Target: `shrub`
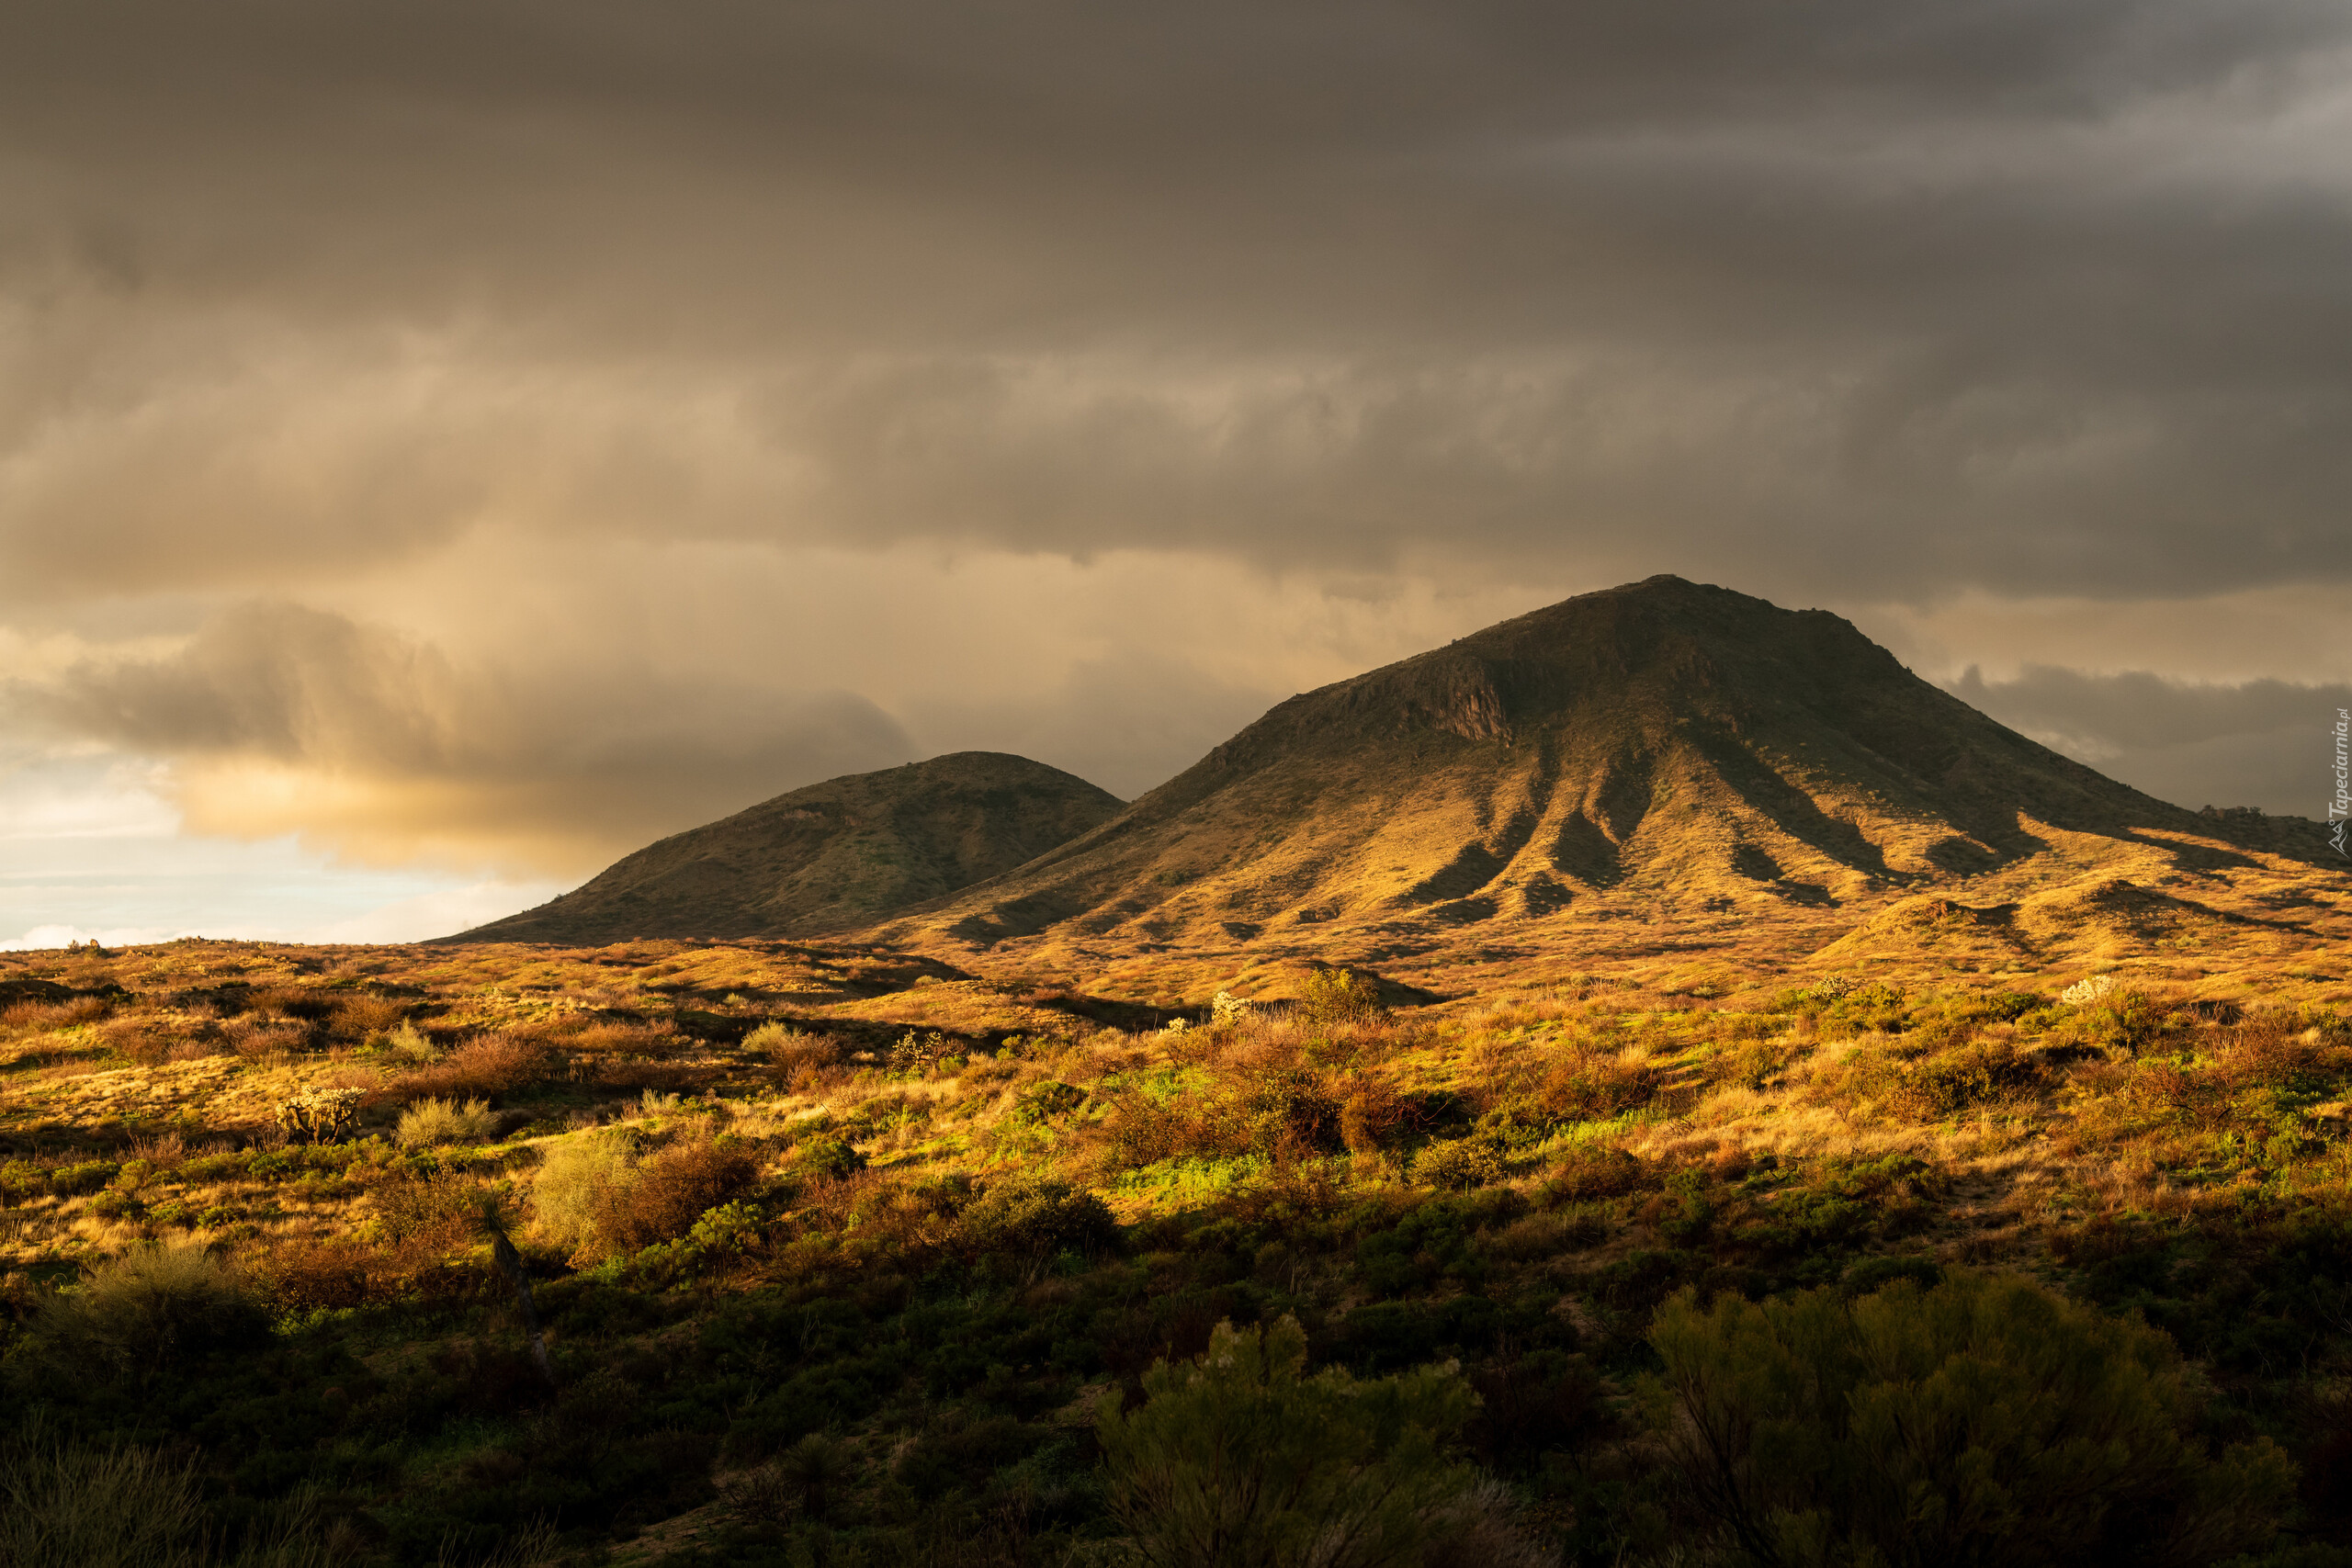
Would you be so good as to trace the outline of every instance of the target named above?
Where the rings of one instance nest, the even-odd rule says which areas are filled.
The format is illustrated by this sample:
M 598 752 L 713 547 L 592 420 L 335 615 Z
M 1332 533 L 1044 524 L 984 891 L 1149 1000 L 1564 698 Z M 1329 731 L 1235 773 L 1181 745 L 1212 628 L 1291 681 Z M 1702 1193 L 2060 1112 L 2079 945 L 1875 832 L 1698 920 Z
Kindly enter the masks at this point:
M 405 1025 L 409 1004 L 393 997 L 361 994 L 342 998 L 334 1005 L 328 1032 L 334 1037 L 358 1043 Z
M 640 1162 L 628 1180 L 605 1186 L 595 1211 L 598 1239 L 609 1248 L 631 1251 L 684 1235 L 706 1211 L 719 1206 L 752 1184 L 758 1172 L 755 1164 L 741 1153 L 707 1142 L 674 1145 Z
M 1341 1141 L 1351 1153 L 1362 1156 L 1375 1155 L 1407 1118 L 1408 1108 L 1402 1096 L 1387 1079 L 1367 1075 L 1355 1080 L 1340 1106 L 1339 1124 Z
M 1066 1251 L 1094 1255 L 1117 1249 L 1119 1235 L 1115 1219 L 1098 1195 L 1056 1181 L 1006 1183 L 993 1189 L 965 1209 L 958 1219 L 958 1234 L 967 1251 L 978 1258 L 1001 1255 L 1032 1260 L 1044 1259 Z
M 1613 1145 L 1590 1143 L 1574 1146 L 1546 1178 L 1544 1190 L 1547 1198 L 1564 1202 L 1626 1195 L 1642 1190 L 1650 1177 L 1639 1157 Z
M 1925 1121 L 1948 1116 L 1962 1109 L 2037 1088 L 2044 1077 L 2040 1063 L 2019 1055 L 2008 1042 L 1973 1043 L 1925 1058 L 1902 1070 L 1884 1100 L 1889 1112 L 1912 1120 Z
M 1445 1190 L 1462 1190 L 1500 1180 L 1503 1169 L 1492 1148 L 1480 1138 L 1432 1140 L 1415 1156 L 1411 1168 L 1415 1180 Z
M 804 1141 L 796 1148 L 791 1163 L 793 1173 L 804 1179 L 840 1180 L 865 1168 L 867 1161 L 847 1140 L 834 1134 L 821 1134 Z
M 403 1177 L 379 1183 L 372 1191 L 382 1236 L 397 1242 L 420 1237 L 437 1242 L 452 1242 L 471 1230 L 487 1190 L 481 1182 L 458 1171 L 440 1171 L 426 1175 Z
M 806 1069 L 820 1069 L 839 1064 L 845 1055 L 839 1038 L 829 1034 L 813 1034 L 779 1021 L 770 1021 L 752 1032 L 743 1041 L 745 1050 L 763 1054 L 769 1063 L 788 1077 Z
M 562 1071 L 560 1057 L 545 1041 L 527 1035 L 506 1033 L 480 1036 L 461 1045 L 445 1059 L 404 1073 L 391 1086 L 395 1093 L 404 1098 L 467 1096 L 492 1100 L 555 1077 Z
M 1085 1091 L 1066 1082 L 1048 1079 L 1031 1084 L 1019 1092 L 1009 1113 L 1010 1120 L 1016 1125 L 1040 1125 L 1077 1110 L 1087 1099 Z
M 243 1551 L 227 1554 L 208 1540 L 193 1465 L 137 1448 L 74 1449 L 45 1444 L 36 1431 L 34 1438 L 0 1452 L 0 1562 L 15 1568 L 321 1568 L 336 1559 L 324 1542 L 300 1529 L 248 1541 Z
M 1598 1052 L 1584 1052 L 1555 1066 L 1547 1076 L 1538 1094 L 1544 1112 L 1557 1122 L 1604 1121 L 1647 1104 L 1656 1096 L 1661 1082 L 1659 1072 L 1645 1064 L 1627 1064 Z
M 28 1335 L 30 1365 L 78 1377 L 93 1375 L 144 1384 L 175 1362 L 192 1355 L 254 1343 L 266 1333 L 266 1317 L 243 1277 L 198 1244 L 162 1242 L 138 1245 L 116 1259 L 87 1268 L 79 1286 L 43 1303 Z
M 1338 1368 L 1306 1377 L 1305 1335 L 1287 1316 L 1270 1328 L 1238 1331 L 1227 1322 L 1214 1329 L 1207 1354 L 1195 1363 L 1157 1363 L 1142 1379 L 1147 1403 L 1128 1416 L 1111 1399 L 1102 1404 L 1096 1423 L 1109 1480 L 1111 1511 L 1132 1539 L 1135 1556 L 1154 1568 L 1363 1568 L 1413 1563 L 1456 1528 L 1476 1477 L 1444 1451 L 1476 1409 L 1476 1396 L 1451 1369 L 1428 1368 L 1389 1378 L 1358 1381 Z
M 485 1100 L 476 1098 L 461 1103 L 435 1097 L 420 1100 L 404 1111 L 398 1121 L 397 1140 L 403 1145 L 412 1146 L 478 1141 L 489 1137 L 497 1123 Z
M 625 1187 L 633 1177 L 637 1158 L 626 1138 L 611 1134 L 593 1134 L 560 1141 L 550 1146 L 531 1187 L 531 1206 L 536 1226 L 545 1238 L 580 1253 L 594 1250 L 599 1239 L 598 1220 L 610 1191 Z
M 2139 1323 L 2109 1318 L 2020 1278 L 1957 1274 L 1928 1291 L 1904 1281 L 1852 1301 L 1827 1288 L 1753 1304 L 1728 1292 L 1702 1310 L 1687 1291 L 1665 1303 L 1649 1337 L 1664 1365 L 1666 1440 L 1695 1498 L 1751 1559 L 1763 1562 L 2041 1563 L 2205 1562 L 2266 1542 L 2292 1485 L 2292 1467 L 2267 1439 L 2233 1447 L 2213 1461 L 2188 1440 L 2194 1399 L 2169 1339 Z
M 1276 1057 L 1243 1066 L 1236 1072 L 1234 1108 L 1247 1132 L 1248 1146 L 1254 1152 L 1271 1156 L 1296 1156 L 1340 1148 L 1340 1104 L 1322 1073 L 1310 1066 Z
M 385 1048 L 396 1056 L 412 1063 L 424 1064 L 438 1061 L 441 1053 L 425 1033 L 418 1029 L 413 1021 L 403 1021 L 386 1037 Z
M 1388 1017 L 1387 1010 L 1380 1002 L 1375 983 L 1370 978 L 1339 967 L 1314 970 L 1306 978 L 1295 1009 L 1296 1015 L 1307 1022 L 1327 1026 L 1382 1021 Z

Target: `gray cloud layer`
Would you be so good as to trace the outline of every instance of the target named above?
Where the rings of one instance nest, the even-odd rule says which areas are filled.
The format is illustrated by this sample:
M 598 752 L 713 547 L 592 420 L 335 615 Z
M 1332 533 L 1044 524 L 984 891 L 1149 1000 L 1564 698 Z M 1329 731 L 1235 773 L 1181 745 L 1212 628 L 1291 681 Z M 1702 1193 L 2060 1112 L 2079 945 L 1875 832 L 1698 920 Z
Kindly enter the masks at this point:
M 435 375 L 458 384 L 474 442 L 420 408 L 368 424 L 308 499 L 353 556 L 422 545 L 514 501 L 516 464 L 571 475 L 539 502 L 620 527 L 872 540 L 911 536 L 1063 551 L 1136 543 L 1381 564 L 1423 539 L 1513 561 L 1568 546 L 1600 570 L 1660 549 L 1712 555 L 1733 580 L 1915 595 L 1956 582 L 2119 592 L 2269 581 L 2340 558 L 2352 449 L 2352 186 L 2341 162 L 2352 16 L 2303 2 L 1748 6 L 96 6 L 19 15 L 0 54 L 10 211 L 0 263 L 19 301 L 18 450 L 62 420 L 136 413 L 176 369 L 204 384 L 227 363 L 253 420 L 270 398 L 251 355 L 311 355 L 284 391 Z M 664 377 L 713 400 L 732 472 L 662 420 L 569 444 L 533 386 Z M 153 432 L 155 464 L 236 491 L 237 439 L 164 418 L 209 464 Z M 66 570 L 72 546 L 19 534 L 13 552 L 34 572 Z M 304 548 L 257 515 L 269 549 Z
M 823 769 L 948 745 L 1036 746 L 1131 795 L 1288 688 L 1290 629 L 1165 625 L 1035 654 L 1060 674 L 1024 681 L 934 629 L 858 667 L 818 625 L 857 552 L 933 551 L 898 596 L 918 626 L 960 626 L 958 562 L 1189 560 L 1286 610 L 1417 580 L 1542 600 L 1664 569 L 1801 604 L 1931 605 L 1961 593 L 2185 598 L 2345 581 L 2352 556 L 2352 11 L 2316 0 L 1691 4 L 1106 5 L 456 3 L 101 2 L 16 9 L 0 25 L 0 633 L 82 637 L 88 659 L 18 681 L 16 721 L 176 761 L 198 823 L 297 822 L 343 845 L 437 844 L 424 818 L 585 845 L 748 802 Z M 534 638 L 492 612 L 444 613 L 492 539 L 519 594 L 696 596 L 682 549 L 763 551 L 788 591 L 751 659 L 728 615 L 653 631 L 625 615 Z M 2171 759 L 2164 793 L 2246 795 L 2227 734 L 2173 740 L 2171 719 L 2095 745 Z M 2055 733 L 2128 711 L 2146 694 L 2038 673 L 1984 692 Z M 1012 572 L 992 575 L 999 623 L 1035 628 L 1071 603 Z M 1371 650 L 1388 656 L 1470 628 L 1424 618 Z M 192 638 L 176 653 L 112 645 L 132 633 Z M 2251 687 L 2210 701 L 2268 711 Z
M 2339 709 L 2352 706 L 2352 683 L 2309 684 L 2267 680 L 2228 684 L 2182 682 L 2144 672 L 2097 675 L 2043 666 L 2028 666 L 2015 680 L 1986 682 L 1973 667 L 1951 686 L 1958 696 L 2013 728 L 2147 792 L 2188 807 L 2253 805 L 2277 814 L 2324 818 L 2334 784 L 2332 728 Z

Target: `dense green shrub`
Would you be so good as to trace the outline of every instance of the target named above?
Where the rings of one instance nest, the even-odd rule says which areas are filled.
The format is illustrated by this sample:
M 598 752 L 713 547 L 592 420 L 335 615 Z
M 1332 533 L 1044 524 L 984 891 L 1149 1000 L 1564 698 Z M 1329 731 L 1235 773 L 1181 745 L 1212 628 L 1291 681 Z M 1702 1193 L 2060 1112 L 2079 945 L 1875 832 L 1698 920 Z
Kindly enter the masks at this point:
M 1057 1181 L 999 1184 L 966 1208 L 957 1219 L 957 1235 L 966 1252 L 977 1259 L 998 1256 L 1034 1262 L 1066 1251 L 1093 1256 L 1117 1249 L 1119 1235 L 1115 1219 L 1099 1196 Z
M 2209 1458 L 2189 1438 L 2194 1399 L 2170 1340 L 2136 1322 L 2110 1318 L 2020 1278 L 1961 1273 L 1927 1291 L 1904 1281 L 1855 1300 L 1826 1289 L 1754 1303 L 1727 1293 L 1704 1309 L 1687 1292 L 1666 1302 L 1649 1337 L 1663 1364 L 1660 1425 L 1694 1497 L 1747 1559 L 1765 1564 L 2036 1564 L 2203 1562 L 2265 1542 L 2293 1484 L 2292 1466 L 2267 1438 Z
M 833 1134 L 821 1134 L 802 1141 L 795 1150 L 790 1164 L 792 1174 L 805 1179 L 813 1179 L 839 1180 L 865 1168 L 866 1160 L 845 1138 Z
M 1109 1476 L 1111 1511 L 1131 1536 L 1136 1558 L 1155 1568 L 1361 1568 L 1415 1563 L 1452 1526 L 1476 1484 L 1475 1474 L 1445 1451 L 1476 1408 L 1476 1396 L 1451 1368 L 1429 1368 L 1390 1378 L 1357 1380 L 1339 1369 L 1306 1376 L 1306 1337 L 1295 1319 L 1285 1318 L 1270 1328 L 1237 1331 L 1228 1322 L 1215 1328 L 1207 1354 L 1195 1362 L 1157 1363 L 1143 1378 L 1147 1402 L 1130 1415 L 1105 1400 L 1096 1427 Z
M 1572 1201 L 1620 1196 L 1636 1192 L 1652 1180 L 1652 1174 L 1638 1156 L 1612 1144 L 1584 1143 L 1572 1146 L 1547 1177 L 1542 1191 L 1549 1201 Z
M 1019 1093 L 1008 1115 L 1016 1125 L 1039 1125 L 1077 1110 L 1087 1098 L 1084 1090 L 1062 1081 L 1048 1079 L 1030 1084 Z
M 1478 1138 L 1432 1140 L 1417 1154 L 1410 1168 L 1415 1180 L 1443 1190 L 1463 1190 L 1501 1179 L 1501 1164 L 1489 1143 Z
M 78 1286 L 47 1299 L 36 1314 L 21 1354 L 28 1371 L 79 1378 L 100 1377 L 144 1384 L 177 1360 L 207 1351 L 254 1343 L 267 1334 L 266 1315 L 243 1275 L 196 1243 L 139 1244 L 117 1258 L 88 1268 Z

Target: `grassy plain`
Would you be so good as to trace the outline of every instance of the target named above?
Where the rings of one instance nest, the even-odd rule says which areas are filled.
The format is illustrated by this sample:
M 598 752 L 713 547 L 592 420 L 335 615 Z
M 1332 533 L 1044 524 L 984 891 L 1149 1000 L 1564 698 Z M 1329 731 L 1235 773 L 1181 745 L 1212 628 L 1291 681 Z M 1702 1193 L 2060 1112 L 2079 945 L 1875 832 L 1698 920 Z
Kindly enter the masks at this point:
M 2188 1439 L 2215 1452 L 2267 1438 L 2293 1463 L 2292 1492 L 2251 1535 L 2279 1563 L 2333 1563 L 2352 1536 L 2352 1025 L 2340 878 L 2197 904 L 2109 880 L 2037 919 L 1921 898 L 1811 945 L 1744 942 L 1736 918 L 1697 916 L 1650 942 L 1544 952 L 1461 937 L 1353 968 L 1248 950 L 1052 957 L 783 942 L 316 948 L 191 941 L 142 949 L 0 955 L 0 1258 L 8 1318 L 6 1427 L 23 1441 L 170 1457 L 220 1541 L 295 1539 L 348 1562 L 1112 1562 L 1131 1526 L 1103 1470 L 1098 1404 L 1140 1404 L 1154 1364 L 1201 1355 L 1218 1325 L 1299 1325 L 1307 1363 L 1374 1380 L 1451 1360 L 1478 1402 L 1449 1451 L 1481 1488 L 1445 1531 L 1491 1562 L 1728 1562 L 1742 1549 L 1683 1483 L 1654 1330 L 1675 1294 L 1755 1301 L 2013 1271 L 2166 1335 L 2186 1359 Z M 255 1323 L 103 1359 L 63 1329 L 119 1259 L 203 1248 L 261 1314 Z M 496 1237 L 512 1237 L 553 1376 L 541 1371 Z M 349 1124 L 316 1137 L 279 1115 L 300 1097 L 348 1106 Z

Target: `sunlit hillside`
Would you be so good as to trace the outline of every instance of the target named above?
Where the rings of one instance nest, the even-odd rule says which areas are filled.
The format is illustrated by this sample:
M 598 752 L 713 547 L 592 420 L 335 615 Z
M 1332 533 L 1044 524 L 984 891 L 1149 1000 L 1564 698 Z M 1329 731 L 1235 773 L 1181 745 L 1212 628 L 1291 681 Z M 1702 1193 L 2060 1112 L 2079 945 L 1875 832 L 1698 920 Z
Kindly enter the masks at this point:
M 1352 1520 L 1394 1551 L 1334 1562 L 1736 1562 L 1743 1506 L 1794 1540 L 1825 1508 L 1847 1551 L 1933 1543 L 1942 1529 L 1867 1516 L 1872 1447 L 1835 1410 L 1785 1432 L 1863 1469 L 1794 1479 L 1751 1454 L 1736 1497 L 1711 1491 L 1694 1419 L 1797 1419 L 1720 1370 L 1763 1324 L 1724 1315 L 1817 1303 L 1900 1335 L 1903 1313 L 1971 1312 L 1968 1345 L 2063 1344 L 2137 1402 L 2125 1416 L 2046 1392 L 2057 1427 L 2003 1434 L 1951 1394 L 1972 1442 L 2019 1467 L 2080 1421 L 2112 1427 L 2068 1562 L 2338 1561 L 2312 1543 L 2352 1540 L 2352 1229 L 2351 1049 L 2342 884 L 2305 879 L 2293 898 L 2247 888 L 2184 915 L 2185 897 L 2103 882 L 1990 917 L 1915 901 L 1815 949 L 1780 950 L 1727 924 L 1577 961 L 1481 950 L 1387 968 L 1130 953 L 1091 972 L 785 942 L 334 949 L 202 942 L 0 958 L 8 1416 L 28 1484 L 88 1496 L 93 1454 L 153 1456 L 106 1495 L 178 1498 L 224 1562 L 1108 1563 L 1184 1539 L 1183 1465 L 1226 1440 L 1179 1371 L 1230 1323 L 1264 1419 L 1339 1386 L 1282 1372 L 1294 1321 L 1307 1369 L 1339 1369 L 1405 1413 L 1351 1461 L 1261 1434 L 1265 1461 L 1305 1464 L 1317 1530 Z M 1959 1450 L 1910 1455 L 1905 1485 L 1962 1486 Z M 2028 1526 L 1991 1521 L 1987 1561 L 2038 1562 Z

